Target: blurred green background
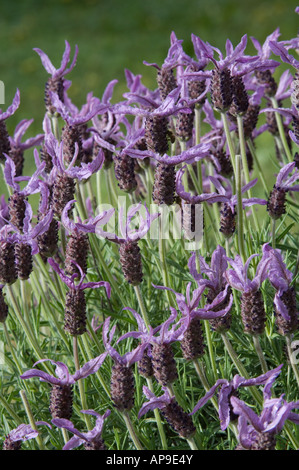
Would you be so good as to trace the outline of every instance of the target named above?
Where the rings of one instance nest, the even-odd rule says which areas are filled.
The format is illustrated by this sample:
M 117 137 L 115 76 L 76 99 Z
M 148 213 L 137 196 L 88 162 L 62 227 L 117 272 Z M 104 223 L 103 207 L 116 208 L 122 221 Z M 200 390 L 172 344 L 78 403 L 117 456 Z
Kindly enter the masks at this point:
M 28 0 L 0 1 L 0 35 L 1 41 L 0 64 L 0 79 L 5 83 L 6 101 L 4 109 L 10 104 L 17 87 L 21 90 L 21 105 L 15 115 L 7 121 L 8 130 L 11 134 L 15 126 L 22 118 L 34 118 L 34 124 L 27 133 L 26 137 L 40 132 L 44 113 L 44 86 L 48 76 L 42 65 L 39 57 L 32 49 L 37 46 L 47 53 L 55 66 L 59 66 L 64 48 L 65 38 L 71 43 L 73 53 L 75 44 L 80 48 L 76 67 L 68 77 L 73 82 L 69 94 L 76 105 L 81 107 L 88 92 L 93 91 L 95 95 L 100 97 L 107 83 L 113 79 L 119 79 L 113 101 L 121 98 L 126 88 L 124 73 L 125 67 L 137 74 L 142 74 L 144 84 L 155 88 L 155 71 L 150 67 L 143 66 L 143 61 L 162 63 L 168 50 L 171 31 L 175 31 L 177 37 L 184 40 L 184 48 L 187 53 L 192 54 L 191 32 L 224 51 L 226 38 L 230 38 L 235 46 L 243 34 L 254 36 L 262 42 L 275 28 L 280 27 L 281 39 L 289 39 L 297 35 L 299 23 L 299 16 L 293 12 L 298 2 L 291 0 L 252 0 L 245 2 L 238 0 L 100 0 L 54 0 L 48 1 Z M 248 52 L 256 52 L 249 39 Z

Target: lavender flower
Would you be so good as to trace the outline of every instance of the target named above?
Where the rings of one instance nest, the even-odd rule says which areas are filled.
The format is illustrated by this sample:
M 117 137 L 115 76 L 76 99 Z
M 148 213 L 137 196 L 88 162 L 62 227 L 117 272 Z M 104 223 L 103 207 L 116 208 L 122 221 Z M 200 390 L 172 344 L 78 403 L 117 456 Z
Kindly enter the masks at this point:
M 282 365 L 281 365 L 256 378 L 246 379 L 236 374 L 231 381 L 224 379 L 217 380 L 215 384 L 198 402 L 192 411 L 191 415 L 195 414 L 200 408 L 202 408 L 215 393 L 219 387 L 221 387 L 219 393 L 218 399 L 220 426 L 223 431 L 228 427 L 229 423 L 237 418 L 233 411 L 232 404 L 233 397 L 235 397 L 239 388 L 262 385 L 266 385 L 273 382 L 281 371 Z
M 299 179 L 299 171 L 296 169 L 292 176 L 287 177 L 294 169 L 296 164 L 294 162 L 283 166 L 283 167 L 279 172 L 277 176 L 276 181 L 270 194 L 267 203 L 267 210 L 271 218 L 275 219 L 279 219 L 286 211 L 285 207 L 286 193 L 293 191 L 299 191 L 299 185 L 293 185 L 293 183 Z
M 80 273 L 80 279 L 78 284 L 74 283 L 78 276 L 77 272 L 70 277 L 66 275 L 56 262 L 50 257 L 48 261 L 50 265 L 59 276 L 63 282 L 67 285 L 68 289 L 66 296 L 64 327 L 67 332 L 73 336 L 84 334 L 86 330 L 86 302 L 84 290 L 88 288 L 94 289 L 96 288 L 105 287 L 108 298 L 110 298 L 111 292 L 111 288 L 109 283 L 105 281 L 91 282 L 84 283 L 85 274 L 80 266 L 76 264 L 77 269 Z
M 111 382 L 110 386 L 111 394 L 111 398 L 116 408 L 121 412 L 130 411 L 134 405 L 135 381 L 132 369 L 132 365 L 137 362 L 142 358 L 146 344 L 141 344 L 132 351 L 128 351 L 122 357 L 111 344 L 116 329 L 116 325 L 114 325 L 109 334 L 109 330 L 111 318 L 109 316 L 105 321 L 103 327 L 103 340 L 107 353 L 110 355 L 114 362 L 111 372 Z
M 132 285 L 137 285 L 141 283 L 143 277 L 141 256 L 140 249 L 137 242 L 146 235 L 150 228 L 152 223 L 158 216 L 158 214 L 151 214 L 145 204 L 143 205 L 139 203 L 128 210 L 125 224 L 124 219 L 123 209 L 121 206 L 119 213 L 119 226 L 122 237 L 119 237 L 115 234 L 104 231 L 101 226 L 102 222 L 96 225 L 96 235 L 107 238 L 119 245 L 120 261 L 125 279 Z M 132 230 L 131 225 L 132 221 L 138 212 L 139 213 L 140 221 L 139 227 Z M 141 212 L 142 207 L 145 211 L 145 216 L 144 218 Z M 108 217 L 112 215 L 112 212 L 109 212 Z
M 275 290 L 274 302 L 276 317 L 276 325 L 280 334 L 287 335 L 295 331 L 298 326 L 298 314 L 296 304 L 296 293 L 294 288 L 291 284 L 293 277 L 292 273 L 288 270 L 281 254 L 280 250 L 272 248 L 268 243 L 264 247 L 264 256 L 269 260 L 268 271 L 268 277 Z
M 63 54 L 60 66 L 58 69 L 54 67 L 48 56 L 42 50 L 38 48 L 34 48 L 34 51 L 37 52 L 41 59 L 43 65 L 45 69 L 50 75 L 45 88 L 45 103 L 47 112 L 51 115 L 55 114 L 56 110 L 52 102 L 51 97 L 51 93 L 57 93 L 59 97 L 63 102 L 64 98 L 64 94 L 65 90 L 69 85 L 64 77 L 73 69 L 76 63 L 78 52 L 78 48 L 79 47 L 75 46 L 75 51 L 74 56 L 72 62 L 68 68 L 67 67 L 70 60 L 70 44 L 65 40 L 65 50 Z
M 23 373 L 20 378 L 25 380 L 32 378 L 39 377 L 40 381 L 49 383 L 51 386 L 50 411 L 53 418 L 59 418 L 70 419 L 72 414 L 73 400 L 73 394 L 72 390 L 73 386 L 77 381 L 85 378 L 92 374 L 96 373 L 102 365 L 108 353 L 104 352 L 103 354 L 89 361 L 85 364 L 72 375 L 70 374 L 67 366 L 62 362 L 58 361 L 56 362 L 49 359 L 43 359 L 36 362 L 33 366 L 46 361 L 49 361 L 56 366 L 55 372 L 56 376 L 53 376 L 39 369 L 31 369 Z
M 225 274 L 228 283 L 235 289 L 242 292 L 241 301 L 241 314 L 244 327 L 244 331 L 253 335 L 258 335 L 263 333 L 265 326 L 266 317 L 263 298 L 260 287 L 267 277 L 267 269 L 270 261 L 264 255 L 258 264 L 254 278 L 251 281 L 248 277 L 248 271 L 250 263 L 259 254 L 253 254 L 248 259 L 244 266 L 240 256 L 238 254 L 234 260 L 227 258 L 233 269 L 228 269 Z
M 38 436 L 39 432 L 33 429 L 32 429 L 31 425 L 25 424 L 20 424 L 18 427 L 9 432 L 4 441 L 3 446 L 3 450 L 21 450 L 22 443 L 28 440 L 36 438 Z M 51 429 L 51 425 L 46 422 L 42 421 L 38 421 L 35 423 L 37 426 L 46 425 Z
M 181 437 L 186 439 L 190 438 L 195 434 L 196 430 L 191 418 L 181 407 L 177 402 L 174 396 L 170 396 L 169 392 L 166 387 L 162 387 L 164 394 L 158 397 L 145 386 L 144 385 L 143 390 L 144 395 L 147 397 L 148 401 L 143 404 L 139 411 L 138 417 L 140 418 L 149 411 L 156 409 L 160 409 L 162 414 L 169 424 Z
M 238 415 L 239 443 L 238 450 L 275 450 L 276 444 L 276 437 L 282 430 L 286 420 L 294 421 L 295 425 L 299 423 L 298 415 L 292 412 L 293 409 L 299 408 L 299 401 L 288 402 L 283 398 L 284 394 L 277 398 L 271 398 L 271 388 L 275 379 L 277 374 L 275 374 L 265 383 L 263 392 L 264 402 L 263 409 L 259 416 L 244 402 L 235 396 L 231 397 L 231 405 L 235 414 Z
M 71 450 L 78 447 L 83 444 L 85 450 L 106 450 L 106 447 L 102 439 L 102 432 L 104 424 L 105 419 L 110 415 L 111 411 L 107 410 L 103 416 L 93 410 L 81 410 L 81 413 L 92 415 L 96 417 L 96 421 L 95 425 L 93 429 L 87 432 L 83 433 L 79 431 L 74 427 L 73 423 L 69 420 L 61 418 L 53 418 L 52 423 L 56 426 L 65 429 L 75 435 L 64 445 L 63 450 Z
M 14 97 L 12 104 L 8 107 L 6 111 L 2 111 L 0 108 L 0 161 L 4 161 L 5 155 L 9 154 L 10 148 L 10 142 L 9 137 L 6 126 L 5 120 L 12 116 L 18 108 L 20 104 L 20 93 L 18 88 Z

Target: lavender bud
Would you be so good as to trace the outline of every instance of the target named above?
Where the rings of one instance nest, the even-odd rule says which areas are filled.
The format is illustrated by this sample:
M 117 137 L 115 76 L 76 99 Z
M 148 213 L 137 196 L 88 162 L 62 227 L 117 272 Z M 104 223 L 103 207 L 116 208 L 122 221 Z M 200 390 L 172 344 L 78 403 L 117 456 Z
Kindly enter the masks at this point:
M 192 111 L 191 113 L 187 113 L 179 112 L 177 115 L 176 123 L 175 128 L 175 132 L 178 138 L 183 141 L 187 141 L 191 139 L 193 135 L 194 112 L 194 107 L 192 107 Z
M 22 442 L 22 440 L 20 440 L 16 441 L 11 439 L 9 435 L 7 435 L 3 443 L 3 447 L 2 450 L 11 451 L 17 451 L 21 450 Z
M 161 163 L 157 163 L 155 171 L 152 197 L 155 204 L 160 205 L 166 204 L 167 205 L 172 205 L 175 201 L 175 178 L 176 174 L 174 166 Z
M 86 301 L 85 297 L 84 290 L 76 289 L 70 289 L 66 295 L 65 310 L 64 325 L 64 329 L 72 336 L 78 336 L 84 334 L 86 331 Z
M 220 170 L 218 170 L 221 175 L 225 177 L 228 177 L 232 176 L 233 172 L 233 167 L 232 165 L 230 156 L 222 149 L 215 149 L 215 151 L 213 151 L 213 157 L 217 159 L 220 166 Z
M 200 319 L 195 317 L 191 320 L 182 340 L 181 339 L 180 345 L 183 355 L 184 359 L 188 361 L 194 360 L 200 357 L 204 354 L 205 349 L 203 333 Z
M 25 200 L 24 196 L 16 191 L 8 198 L 8 207 L 9 211 L 10 223 L 14 225 L 18 230 L 22 231 L 23 227 L 23 223 L 25 215 L 26 207 Z
M 16 267 L 18 278 L 22 280 L 26 280 L 29 279 L 31 273 L 33 268 L 32 250 L 31 245 L 26 244 L 22 243 L 16 243 L 15 247 Z
M 15 165 L 15 177 L 17 177 L 22 176 L 24 164 L 24 153 L 22 149 L 17 147 L 12 147 L 10 151 L 9 152 L 9 157 L 11 158 Z
M 66 123 L 62 130 L 62 134 L 61 138 L 63 143 L 63 155 L 64 159 L 67 163 L 71 162 L 74 156 L 75 150 L 75 144 L 79 145 L 78 146 L 78 155 L 76 161 L 78 164 L 83 161 L 84 156 L 84 152 L 82 146 L 81 130 L 79 126 L 72 126 Z
M 224 112 L 228 110 L 232 102 L 233 97 L 232 90 L 232 80 L 230 70 L 228 69 L 218 70 L 220 69 L 215 69 L 212 71 L 211 90 L 211 95 L 212 105 L 214 109 L 220 112 Z
M 255 73 L 258 83 L 262 85 L 265 85 L 264 92 L 265 96 L 269 97 L 273 97 L 276 93 L 277 89 L 277 85 L 274 79 L 270 70 L 265 70 L 267 71 L 256 71 Z
M 157 80 L 158 86 L 160 93 L 161 100 L 164 101 L 165 99 L 171 91 L 177 87 L 177 83 L 172 69 L 162 68 L 157 72 Z
M 4 323 L 5 322 L 8 315 L 8 306 L 5 301 L 5 295 L 3 292 L 3 286 L 1 287 L 0 285 L 0 323 Z
M 133 241 L 126 241 L 120 245 L 119 250 L 120 257 L 120 261 L 125 279 L 131 284 L 135 286 L 141 283 L 143 278 L 142 267 L 142 263 L 140 249 L 137 242 Z
M 133 372 L 131 367 L 127 367 L 119 363 L 113 365 L 111 373 L 111 386 L 110 388 L 112 401 L 117 409 L 120 411 L 129 411 L 133 408 L 134 404 L 134 396 L 135 392 L 134 377 Z
M 264 432 L 262 433 L 257 433 L 257 436 L 255 440 L 250 449 L 251 450 L 275 450 L 276 446 L 276 437 L 274 433 L 268 432 Z
M 4 120 L 1 120 L 0 123 L 0 161 L 5 161 L 5 155 L 3 154 L 9 154 L 11 148 L 9 139 L 9 135 L 7 131 L 6 124 Z
M 86 233 L 75 231 L 69 236 L 66 247 L 65 260 L 65 273 L 70 276 L 76 273 L 80 276 L 80 273 L 76 265 L 77 263 L 81 268 L 86 275 L 87 271 L 87 262 L 89 247 L 88 235 Z
M 0 282 L 6 284 L 13 284 L 18 278 L 16 269 L 15 258 L 15 247 L 13 243 L 2 241 L 0 244 Z
M 176 432 L 183 438 L 187 439 L 191 437 L 195 434 L 196 430 L 191 417 L 188 413 L 186 413 L 176 401 L 172 401 L 172 402 L 165 406 L 161 411 L 161 413 L 164 417 L 168 423 L 174 430 Z
M 145 123 L 145 137 L 147 149 L 159 154 L 162 155 L 167 152 L 169 147 L 167 138 L 168 134 L 168 119 L 163 116 L 151 115 L 146 118 Z
M 202 80 L 194 80 L 188 81 L 188 88 L 190 99 L 196 99 L 205 91 L 206 83 L 204 79 Z M 199 108 L 204 104 L 206 98 L 204 97 L 194 105 Z M 199 67 L 194 66 L 196 65 L 191 65 L 190 68 L 190 72 L 195 72 L 200 70 Z
M 299 169 L 299 154 L 297 151 L 294 156 L 295 168 Z
M 298 327 L 298 317 L 296 305 L 296 293 L 294 287 L 291 287 L 279 297 L 286 307 L 290 318 L 291 319 L 287 320 L 283 317 L 281 313 L 275 311 L 276 318 L 275 319 L 276 324 L 279 334 L 283 335 L 287 335 L 296 331 Z
M 286 190 L 282 188 L 274 186 L 270 194 L 267 203 L 267 210 L 271 218 L 275 220 L 280 218 L 286 211 L 285 206 L 286 194 Z
M 262 334 L 265 328 L 266 315 L 264 307 L 264 303 L 262 294 L 260 290 L 252 292 L 244 292 L 241 297 L 241 315 L 244 328 L 244 331 L 252 335 L 258 335 Z
M 46 110 L 49 114 L 53 115 L 56 113 L 56 109 L 52 104 L 50 94 L 53 93 L 57 94 L 61 102 L 64 102 L 64 80 L 62 77 L 58 78 L 54 78 L 50 77 L 49 78 L 46 83 L 45 88 L 45 99 L 44 97 L 45 102 Z
M 40 150 L 40 156 L 42 161 L 45 162 L 45 172 L 49 175 L 53 167 L 53 162 L 52 157 L 48 152 L 45 145 L 43 144 Z
M 87 442 L 89 441 L 85 441 L 83 445 L 84 449 L 87 450 L 96 450 L 94 451 L 101 450 L 107 450 L 107 448 L 104 442 L 99 435 L 95 438 L 92 439 L 94 440 Z
M 248 95 L 244 85 L 242 77 L 233 76 L 232 79 L 232 103 L 230 107 L 229 111 L 233 116 L 242 115 L 246 113 L 249 104 Z
M 53 187 L 53 194 L 52 198 L 51 207 L 53 210 L 56 217 L 60 218 L 63 210 L 68 202 L 74 199 L 75 183 L 74 179 L 69 177 L 65 174 L 57 174 Z
M 133 192 L 137 187 L 137 182 L 135 174 L 135 163 L 134 159 L 126 155 L 115 155 L 113 156 L 115 172 L 115 176 L 118 182 L 118 185 L 120 188 L 122 190 L 129 193 Z
M 139 374 L 146 378 L 152 377 L 154 373 L 153 371 L 152 360 L 147 350 L 145 350 L 143 354 L 142 359 L 137 363 L 138 367 L 138 370 Z
M 231 207 L 226 203 L 222 203 L 224 204 L 221 204 L 220 217 L 220 231 L 224 236 L 225 238 L 229 238 L 234 234 L 236 226 L 236 212 L 232 212 L 232 211 Z
M 56 418 L 61 418 L 70 420 L 72 415 L 73 405 L 73 393 L 72 386 L 68 384 L 63 385 L 52 385 L 49 410 L 53 419 Z
M 224 316 L 209 320 L 210 326 L 211 324 L 212 329 L 220 333 L 227 331 L 230 329 L 232 321 L 232 316 L 230 311 Z M 227 291 L 227 294 L 225 298 L 219 305 L 212 310 L 216 312 L 223 309 L 228 305 L 231 293 L 231 288 L 229 287 Z M 219 292 L 215 292 L 214 290 L 210 289 L 209 290 L 207 296 L 207 304 L 211 304 Z
M 245 139 L 250 138 L 251 138 L 252 134 L 252 133 L 256 127 L 258 120 L 259 115 L 260 107 L 259 105 L 250 105 L 249 103 L 249 105 L 246 112 L 243 117 L 243 126 Z
M 166 386 L 175 381 L 178 377 L 175 359 L 171 344 L 163 343 L 161 344 L 154 344 L 152 348 L 152 361 L 154 373 L 155 377 L 160 384 Z

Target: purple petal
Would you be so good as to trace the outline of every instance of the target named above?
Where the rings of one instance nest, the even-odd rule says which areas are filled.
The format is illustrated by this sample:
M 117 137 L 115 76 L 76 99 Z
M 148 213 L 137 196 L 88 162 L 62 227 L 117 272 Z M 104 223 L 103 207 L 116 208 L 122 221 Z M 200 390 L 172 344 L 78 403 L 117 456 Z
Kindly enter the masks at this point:
M 96 373 L 99 370 L 103 363 L 108 353 L 104 351 L 104 353 L 97 357 L 89 361 L 78 370 L 72 377 L 74 381 L 76 381 L 87 377 L 92 374 Z

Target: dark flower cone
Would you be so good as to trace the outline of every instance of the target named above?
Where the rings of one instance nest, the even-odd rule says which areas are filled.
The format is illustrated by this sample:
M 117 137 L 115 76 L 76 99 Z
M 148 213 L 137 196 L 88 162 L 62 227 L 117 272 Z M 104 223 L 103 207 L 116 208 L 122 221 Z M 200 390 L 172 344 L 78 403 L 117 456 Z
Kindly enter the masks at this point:
M 90 442 L 84 442 L 83 446 L 84 448 L 84 450 L 107 450 L 107 448 L 103 440 L 99 437 L 96 438 L 92 440 L 94 441 Z
M 41 149 L 40 150 L 40 156 L 42 161 L 45 162 L 45 171 L 48 175 L 50 173 L 53 168 L 53 162 L 52 157 L 48 152 L 45 145 L 42 145 Z
M 264 90 L 265 96 L 269 97 L 273 97 L 275 94 L 277 90 L 277 85 L 275 80 L 270 70 L 265 70 L 267 71 L 256 71 L 255 74 L 259 84 L 264 85 L 265 85 L 265 89 Z
M 103 150 L 104 154 L 104 161 L 103 168 L 107 170 L 108 169 L 112 166 L 113 162 L 113 152 L 100 146 L 97 142 L 94 142 L 93 147 L 93 154 L 92 158 L 96 158 L 101 148 Z M 115 144 L 115 141 L 112 139 L 107 139 L 107 142 L 113 144 Z
M 9 154 L 11 148 L 9 138 L 9 134 L 8 134 L 6 125 L 5 121 L 0 121 L 0 161 L 4 162 L 5 160 L 5 155 L 3 154 Z
M 133 192 L 137 187 L 137 182 L 135 174 L 135 163 L 134 159 L 126 155 L 122 156 L 118 155 L 113 155 L 114 164 L 115 176 L 118 182 L 118 185 L 120 188 L 122 190 L 129 193 Z
M 271 218 L 275 220 L 280 218 L 286 211 L 285 207 L 286 195 L 286 190 L 282 188 L 274 186 L 273 189 L 270 194 L 267 203 L 267 210 Z
M 253 168 L 254 163 L 252 154 L 247 144 L 246 145 L 246 154 L 247 164 L 249 172 L 250 172 L 254 169 Z
M 183 201 L 182 202 L 182 225 L 185 238 L 190 239 L 192 239 L 192 237 L 195 231 L 195 204 L 190 204 Z
M 26 280 L 29 279 L 31 273 L 33 268 L 32 248 L 30 244 L 16 243 L 15 248 L 16 266 L 18 277 L 18 278 L 22 280 Z
M 285 305 L 287 309 L 288 313 L 290 317 L 290 320 L 286 320 L 280 313 L 275 311 L 276 318 L 275 319 L 276 324 L 279 334 L 284 335 L 284 336 L 294 332 L 298 329 L 298 315 L 296 305 L 296 293 L 294 288 L 290 287 L 289 289 L 282 294 L 280 298 Z
M 234 234 L 236 226 L 236 212 L 233 213 L 230 207 L 227 203 L 223 203 L 222 205 L 221 203 L 220 218 L 220 231 L 224 236 L 225 238 L 229 238 Z
M 217 150 L 213 151 L 213 156 L 217 159 L 220 166 L 220 170 L 218 170 L 221 175 L 225 177 L 229 177 L 233 175 L 233 167 L 232 165 L 230 156 L 226 154 L 226 152 L 222 149 Z
M 175 381 L 178 377 L 176 364 L 171 344 L 154 344 L 152 348 L 152 361 L 154 373 L 156 380 L 162 385 L 166 386 L 171 383 Z
M 9 152 L 9 156 L 13 161 L 15 165 L 15 176 L 17 177 L 22 176 L 23 172 L 24 162 L 24 153 L 22 149 L 14 147 L 13 146 Z
M 8 199 L 8 205 L 10 221 L 11 225 L 12 224 L 19 229 L 18 230 L 22 231 L 23 227 L 23 223 L 25 214 L 26 207 L 25 200 L 24 196 L 15 191 Z
M 294 156 L 295 168 L 299 169 L 299 154 L 297 151 Z
M 37 237 L 37 241 L 40 255 L 44 261 L 48 258 L 55 255 L 58 249 L 58 241 L 59 237 L 58 235 L 59 229 L 59 225 L 57 220 L 53 219 L 52 220 L 47 231 Z
M 147 117 L 145 121 L 145 137 L 147 149 L 152 151 L 161 155 L 167 153 L 169 145 L 168 142 L 168 119 L 163 116 L 157 116 L 153 115 Z
M 71 289 L 66 294 L 65 310 L 64 325 L 64 329 L 72 336 L 78 336 L 84 334 L 86 331 L 86 301 L 84 291 L 85 290 Z
M 143 354 L 143 356 L 141 360 L 137 362 L 138 370 L 139 374 L 146 378 L 152 377 L 154 372 L 153 371 L 152 360 L 147 351 L 146 349 Z
M 162 67 L 157 73 L 157 81 L 161 99 L 163 102 L 165 99 L 171 91 L 177 87 L 177 83 L 173 71 Z
M 276 446 L 276 437 L 274 433 L 269 432 L 266 432 L 262 433 L 258 433 L 257 437 L 255 441 L 252 445 L 250 450 L 260 450 L 265 451 L 270 450 L 275 450 Z
M 142 281 L 143 277 L 142 268 L 142 261 L 141 256 L 140 249 L 137 242 L 133 241 L 127 241 L 120 244 L 119 250 L 121 267 L 125 278 L 130 284 L 134 285 L 139 285 Z
M 206 82 L 203 78 L 203 80 L 194 80 L 188 81 L 188 86 L 189 96 L 191 100 L 196 99 L 205 91 L 206 86 Z M 204 104 L 206 97 L 204 97 L 199 101 L 197 102 L 195 106 L 199 108 Z M 191 71 L 189 72 L 194 72 L 199 71 L 199 68 L 194 65 L 191 65 L 189 69 Z
M 8 314 L 8 306 L 5 301 L 5 294 L 3 293 L 3 289 L 4 288 L 0 287 L 0 323 L 4 323 L 6 321 Z
M 232 103 L 233 96 L 232 91 L 232 81 L 231 74 L 229 69 L 219 70 L 215 68 L 212 72 L 211 89 L 211 95 L 212 105 L 214 109 L 220 112 L 224 112 L 228 111 Z
M 70 420 L 72 415 L 73 407 L 73 393 L 72 386 L 68 384 L 64 385 L 52 385 L 49 410 L 53 419 L 58 418 L 66 419 Z
M 194 106 L 191 113 L 185 113 L 179 112 L 177 115 L 175 127 L 175 131 L 176 135 L 179 139 L 183 141 L 187 141 L 191 139 L 193 135 L 194 115 Z
M 184 359 L 188 361 L 194 360 L 200 357 L 204 354 L 205 348 L 203 333 L 200 319 L 195 317 L 191 320 L 182 340 L 181 339 L 180 345 L 183 355 Z
M 243 126 L 245 139 L 247 139 L 252 137 L 252 133 L 256 127 L 257 125 L 259 115 L 260 107 L 259 105 L 250 105 L 249 103 L 249 105 L 246 112 L 243 117 Z
M 45 100 L 46 111 L 50 114 L 52 115 L 56 113 L 56 109 L 52 104 L 51 100 L 50 95 L 51 92 L 57 94 L 61 102 L 64 102 L 64 79 L 62 78 L 55 79 L 55 78 L 50 77 L 46 83 L 45 88 L 45 96 L 44 100 Z
M 65 271 L 67 275 L 71 276 L 76 273 L 80 278 L 80 273 L 77 267 L 73 262 L 77 263 L 85 274 L 87 273 L 87 261 L 89 249 L 89 245 L 88 236 L 86 233 L 77 231 L 79 232 L 74 232 L 69 236 L 66 247 L 65 260 Z
M 249 105 L 249 101 L 247 91 L 246 91 L 242 77 L 233 76 L 232 79 L 232 103 L 229 109 L 230 114 L 234 116 L 240 115 L 241 116 L 245 114 L 247 110 Z
M 253 292 L 244 292 L 241 297 L 241 315 L 244 328 L 244 331 L 252 335 L 260 335 L 264 332 L 266 319 L 266 315 L 264 307 L 264 302 L 262 294 L 260 290 Z
M 295 136 L 299 141 L 299 119 L 294 117 L 293 118 L 292 124 L 293 126 L 293 131 Z
M 297 72 L 296 72 L 293 79 L 292 86 L 292 91 L 291 100 L 292 104 L 296 107 L 297 110 L 299 110 L 299 73 Z
M 7 436 L 4 441 L 2 450 L 11 451 L 20 451 L 21 449 L 22 444 L 22 440 L 15 441 L 10 438 L 10 436 Z
M 176 432 L 183 438 L 187 439 L 192 437 L 195 433 L 196 429 L 193 423 L 192 418 L 188 413 L 187 414 L 175 400 L 161 410 L 161 413 L 164 417 L 168 423 L 174 430 Z
M 53 187 L 53 192 L 51 206 L 53 210 L 56 217 L 60 218 L 63 210 L 68 202 L 74 199 L 75 185 L 75 181 L 71 178 L 64 174 L 57 174 Z
M 70 163 L 74 156 L 75 150 L 75 144 L 79 145 L 78 146 L 78 155 L 76 160 L 76 164 L 80 164 L 83 160 L 84 156 L 84 152 L 82 147 L 82 143 L 81 130 L 79 126 L 71 126 L 66 123 L 63 128 L 61 137 L 63 144 L 63 155 L 65 162 Z
M 115 363 L 112 368 L 111 375 L 111 384 L 110 388 L 111 394 L 111 398 L 114 405 L 119 411 L 129 411 L 133 408 L 134 404 L 135 385 L 133 372 L 131 367 L 127 367 L 119 363 Z
M 0 283 L 8 284 L 9 285 L 14 283 L 18 279 L 15 261 L 15 247 L 13 243 L 7 242 L 0 242 Z
M 274 136 L 278 136 L 279 134 L 279 132 L 276 119 L 275 112 L 269 111 L 267 112 L 266 113 L 266 122 L 268 127 L 267 128 L 268 132 L 269 132 Z
M 167 165 L 163 163 L 157 163 L 154 176 L 154 181 L 152 197 L 155 204 L 160 205 L 167 204 L 165 205 L 170 205 L 174 204 L 175 200 L 175 186 L 176 182 L 175 180 L 176 176 L 175 167 L 171 165 Z
M 230 311 L 224 316 L 209 320 L 210 326 L 211 324 L 212 329 L 220 333 L 227 331 L 230 329 L 232 322 L 232 316 Z M 225 298 L 218 306 L 212 310 L 216 312 L 224 309 L 228 305 L 231 293 L 231 288 L 229 287 L 227 291 L 227 294 Z M 207 304 L 211 304 L 215 298 L 219 293 L 211 289 L 209 289 L 207 296 Z

